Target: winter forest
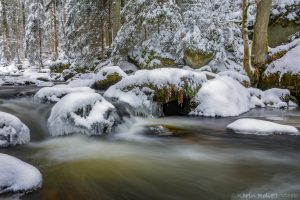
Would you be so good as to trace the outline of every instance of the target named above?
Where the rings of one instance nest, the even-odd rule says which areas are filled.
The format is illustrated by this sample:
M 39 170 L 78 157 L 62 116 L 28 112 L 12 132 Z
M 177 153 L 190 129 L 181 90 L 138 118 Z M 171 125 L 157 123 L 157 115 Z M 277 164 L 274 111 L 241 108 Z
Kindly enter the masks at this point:
M 0 0 L 0 199 L 125 199 L 229 199 L 238 200 L 257 199 L 286 200 L 300 199 L 300 111 L 299 107 L 300 97 L 300 0 L 92 0 Z

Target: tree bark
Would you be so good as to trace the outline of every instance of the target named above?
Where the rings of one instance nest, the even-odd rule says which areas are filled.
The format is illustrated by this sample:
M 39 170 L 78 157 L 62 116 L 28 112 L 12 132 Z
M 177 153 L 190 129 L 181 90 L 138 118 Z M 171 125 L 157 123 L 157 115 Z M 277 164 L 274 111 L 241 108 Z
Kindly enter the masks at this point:
M 243 0 L 242 8 L 243 12 L 242 19 L 242 32 L 244 47 L 244 54 L 243 65 L 246 72 L 251 79 L 252 76 L 252 69 L 250 63 L 250 57 L 249 46 L 248 29 L 247 25 L 248 15 L 248 8 L 249 4 L 248 0 Z
M 117 34 L 121 26 L 121 0 L 115 0 L 112 5 L 113 15 L 113 40 L 117 35 Z
M 9 50 L 10 44 L 10 36 L 8 24 L 7 17 L 6 0 L 1 0 L 2 10 L 2 22 L 3 40 L 3 53 L 5 58 L 7 62 L 10 62 L 11 59 L 10 54 L 10 48 Z
M 254 33 L 252 49 L 251 62 L 255 69 L 256 78 L 255 82 L 259 83 L 260 77 L 261 79 L 261 74 L 268 58 L 268 28 L 270 13 L 271 8 L 272 4 L 272 0 L 256 0 L 257 6 L 256 20 L 255 22 L 254 29 Z

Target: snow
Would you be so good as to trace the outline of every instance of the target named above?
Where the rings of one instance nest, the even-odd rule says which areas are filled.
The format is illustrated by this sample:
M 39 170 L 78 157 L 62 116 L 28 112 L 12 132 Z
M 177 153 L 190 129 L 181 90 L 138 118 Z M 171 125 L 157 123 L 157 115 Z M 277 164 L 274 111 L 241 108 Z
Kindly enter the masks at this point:
M 234 71 L 223 71 L 219 73 L 218 74 L 218 75 L 223 76 L 227 76 L 232 78 L 232 79 L 236 80 L 242 84 L 246 84 L 244 83 L 250 84 L 250 78 L 246 75 L 244 75 L 238 72 Z
M 71 93 L 62 98 L 57 104 L 52 108 L 50 116 L 48 120 L 48 126 L 50 130 L 52 136 L 58 136 L 67 134 L 78 133 L 83 133 L 87 135 L 99 135 L 103 134 L 110 133 L 114 125 L 115 121 L 115 110 L 114 106 L 103 98 L 100 94 L 94 93 L 84 93 Z
M 21 122 L 18 118 L 8 113 L 2 112 L 0 112 L 0 147 L 14 146 L 17 145 L 24 144 L 30 141 L 30 131 L 26 125 Z
M 78 74 L 73 77 L 72 78 L 68 80 L 68 86 L 73 87 L 91 87 L 94 83 L 94 78 L 95 74 L 93 73 L 88 73 L 84 74 Z
M 38 189 L 42 186 L 42 176 L 38 169 L 14 157 L 0 153 L 0 195 L 1 193 L 12 192 L 27 192 Z
M 297 40 L 297 45 L 286 53 L 283 57 L 279 59 L 274 61 L 270 64 L 269 65 L 266 71 L 266 74 L 273 74 L 279 72 L 281 76 L 280 76 L 281 78 L 283 74 L 291 73 L 292 74 L 299 74 L 300 72 L 300 39 Z M 281 47 L 281 49 L 284 49 L 284 47 Z
M 147 86 L 151 85 L 158 88 L 162 88 L 166 86 L 173 86 L 178 89 L 186 87 L 187 82 L 191 89 L 195 89 L 201 86 L 207 79 L 205 74 L 200 72 L 195 72 L 187 70 L 171 68 L 159 68 L 161 69 L 147 70 L 141 70 L 137 71 L 134 75 L 128 76 L 123 79 L 119 82 L 109 88 L 104 94 L 105 97 L 111 98 L 127 103 L 134 108 L 139 108 L 138 110 L 148 109 L 152 110 L 153 102 L 153 90 Z
M 68 94 L 76 92 L 89 93 L 93 93 L 94 91 L 93 89 L 86 87 L 74 87 L 74 88 L 67 85 L 57 85 L 59 86 L 50 87 L 46 87 L 41 89 L 35 94 L 34 99 L 38 101 L 45 102 L 57 102 L 63 97 Z
M 248 111 L 251 109 L 250 94 L 247 89 L 238 82 L 229 77 L 218 77 L 203 84 L 201 88 L 193 100 L 199 105 L 189 114 L 193 115 L 197 115 L 209 117 L 217 117 L 215 116 L 221 117 L 236 116 Z
M 286 89 L 282 89 L 274 88 L 272 89 L 271 89 L 264 91 L 262 96 L 262 100 L 264 103 L 265 104 L 270 107 L 279 108 L 287 107 L 288 106 L 287 102 L 285 102 L 283 101 L 285 97 L 290 95 L 290 91 Z
M 228 125 L 227 128 L 236 132 L 236 133 L 247 134 L 265 135 L 280 134 L 289 134 L 298 135 L 299 133 L 297 129 L 295 127 L 287 125 L 282 125 L 277 123 L 266 121 L 254 119 L 250 119 L 244 118 L 246 119 L 240 119 Z

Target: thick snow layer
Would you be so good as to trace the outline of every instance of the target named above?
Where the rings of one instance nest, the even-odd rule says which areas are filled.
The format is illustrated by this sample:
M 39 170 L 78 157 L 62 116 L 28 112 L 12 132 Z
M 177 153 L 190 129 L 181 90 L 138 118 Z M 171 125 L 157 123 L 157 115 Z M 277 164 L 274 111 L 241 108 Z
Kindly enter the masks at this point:
M 99 70 L 99 71 L 95 76 L 95 80 L 94 80 L 95 82 L 100 81 L 102 81 L 107 79 L 109 75 L 117 74 L 119 76 L 123 78 L 127 77 L 127 75 L 120 67 L 116 66 L 107 66 L 109 67 L 104 67 Z
M 197 115 L 211 117 L 219 116 L 220 117 L 236 116 L 241 114 L 250 110 L 251 106 L 250 98 L 250 94 L 248 90 L 238 82 L 229 77 L 223 76 L 225 77 L 219 77 L 209 81 L 203 85 L 193 100 L 199 105 L 189 114 L 193 115 Z
M 83 133 L 87 135 L 99 135 L 103 134 L 110 133 L 115 123 L 116 115 L 114 106 L 103 98 L 100 94 L 94 93 L 70 93 L 64 97 L 52 108 L 50 116 L 48 120 L 48 125 L 52 136 L 56 136 L 75 133 Z
M 159 68 L 161 69 L 147 70 L 139 70 L 133 75 L 126 77 L 116 84 L 112 86 L 105 92 L 104 96 L 110 98 L 116 99 L 123 102 L 127 103 L 133 107 L 143 109 L 147 109 L 151 108 L 153 101 L 153 90 L 146 86 L 151 85 L 157 88 L 162 88 L 167 86 L 171 86 L 178 89 L 182 89 L 188 84 L 191 90 L 196 89 L 202 85 L 207 79 L 205 73 L 199 72 L 195 72 L 187 70 L 171 68 Z
M 8 155 L 2 154 L 0 152 L 0 195 L 1 193 L 12 192 L 27 192 L 40 188 L 42 185 L 42 176 L 38 169 L 18 159 Z
M 298 129 L 292 126 L 284 125 L 283 125 L 267 121 L 260 120 L 254 119 L 240 119 L 228 125 L 227 128 L 236 132 L 236 133 L 247 134 L 267 135 L 276 134 L 299 134 Z
M 39 101 L 44 102 L 57 102 L 63 97 L 68 94 L 76 92 L 89 93 L 93 93 L 94 91 L 93 89 L 86 87 L 76 87 L 74 88 L 67 85 L 57 85 L 59 86 L 50 87 L 46 87 L 41 89 L 35 94 L 34 98 Z
M 0 112 L 0 147 L 15 146 L 15 145 L 24 144 L 30 141 L 30 132 L 27 126 L 21 122 L 18 118 L 10 114 L 4 112 Z
M 273 74 L 278 72 L 282 75 L 288 73 L 294 74 L 298 74 L 300 71 L 300 38 L 297 45 L 297 46 L 288 51 L 283 57 L 279 59 L 274 61 L 270 64 L 269 65 L 266 71 L 267 74 Z

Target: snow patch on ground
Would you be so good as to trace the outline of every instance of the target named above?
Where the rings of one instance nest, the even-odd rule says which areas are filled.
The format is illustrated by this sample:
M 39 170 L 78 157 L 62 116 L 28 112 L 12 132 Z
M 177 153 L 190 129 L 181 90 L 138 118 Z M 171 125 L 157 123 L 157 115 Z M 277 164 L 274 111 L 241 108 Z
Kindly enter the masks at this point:
M 0 147 L 15 146 L 15 145 L 24 144 L 30 141 L 30 131 L 26 125 L 21 122 L 18 118 L 10 114 L 4 112 L 0 112 Z
M 282 125 L 277 123 L 266 121 L 254 119 L 240 119 L 228 125 L 227 128 L 236 132 L 236 133 L 247 134 L 265 135 L 280 134 L 287 134 L 298 135 L 299 133 L 297 129 L 298 128 L 292 127 L 294 126 Z
M 48 120 L 48 125 L 50 132 L 52 136 L 57 136 L 75 133 L 82 133 L 88 135 L 98 135 L 110 133 L 115 123 L 116 119 L 115 107 L 110 103 L 103 98 L 100 94 L 94 93 L 84 93 L 71 93 L 64 97 L 52 108 L 50 116 Z
M 2 154 L 0 152 L 0 195 L 1 193 L 12 192 L 27 192 L 40 188 L 42 185 L 42 176 L 38 169 L 18 159 L 8 155 Z

